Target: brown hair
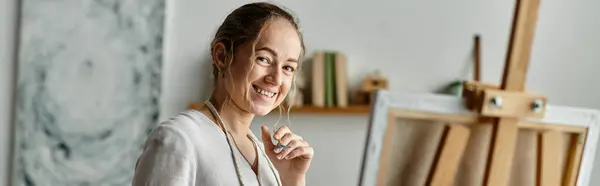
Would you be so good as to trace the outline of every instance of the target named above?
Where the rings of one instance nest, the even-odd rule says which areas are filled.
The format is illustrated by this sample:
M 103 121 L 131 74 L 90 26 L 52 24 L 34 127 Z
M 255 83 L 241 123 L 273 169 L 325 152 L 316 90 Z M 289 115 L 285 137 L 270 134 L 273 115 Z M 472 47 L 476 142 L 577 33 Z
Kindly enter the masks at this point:
M 262 2 L 252 3 L 246 4 L 236 9 L 227 16 L 217 31 L 214 38 L 211 43 L 211 55 L 213 55 L 213 49 L 217 43 L 222 42 L 227 51 L 227 59 L 229 59 L 229 66 L 233 59 L 233 57 L 236 53 L 235 49 L 239 46 L 247 43 L 256 40 L 260 34 L 264 26 L 267 22 L 276 18 L 282 18 L 290 22 L 298 32 L 298 36 L 300 37 L 302 52 L 300 56 L 299 61 L 305 56 L 305 48 L 301 33 L 300 33 L 297 21 L 293 15 L 282 7 L 270 3 Z M 215 64 L 213 64 L 213 77 L 216 83 L 219 70 Z M 214 60 L 217 56 L 212 56 Z

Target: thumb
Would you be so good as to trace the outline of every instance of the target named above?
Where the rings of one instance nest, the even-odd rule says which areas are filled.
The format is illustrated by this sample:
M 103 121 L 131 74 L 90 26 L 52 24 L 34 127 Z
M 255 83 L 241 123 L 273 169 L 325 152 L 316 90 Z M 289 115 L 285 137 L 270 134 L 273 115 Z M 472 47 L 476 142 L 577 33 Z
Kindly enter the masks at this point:
M 271 138 L 269 130 L 267 126 L 263 125 L 262 127 L 261 125 L 262 136 L 261 134 L 263 142 L 265 149 L 273 149 L 274 147 L 274 145 Z

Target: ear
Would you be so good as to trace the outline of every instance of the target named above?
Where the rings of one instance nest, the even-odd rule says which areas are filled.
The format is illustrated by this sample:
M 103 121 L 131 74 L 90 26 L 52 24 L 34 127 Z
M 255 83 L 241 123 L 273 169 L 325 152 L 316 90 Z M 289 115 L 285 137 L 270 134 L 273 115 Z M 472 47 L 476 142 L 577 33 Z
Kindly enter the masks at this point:
M 216 66 L 219 70 L 219 71 L 224 70 L 227 65 L 226 61 L 228 52 L 225 46 L 222 42 L 219 42 L 215 44 L 212 50 L 213 61 Z

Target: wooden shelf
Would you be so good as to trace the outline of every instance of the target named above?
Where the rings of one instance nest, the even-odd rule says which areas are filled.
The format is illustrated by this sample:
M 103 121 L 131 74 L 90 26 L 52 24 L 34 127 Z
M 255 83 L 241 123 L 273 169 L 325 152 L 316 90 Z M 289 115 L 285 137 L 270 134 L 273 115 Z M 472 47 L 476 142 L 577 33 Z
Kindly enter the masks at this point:
M 335 107 L 320 107 L 308 106 L 296 107 L 292 107 L 291 111 L 291 114 L 299 113 L 302 114 L 332 114 L 353 115 L 365 115 L 369 113 L 370 109 L 368 105 L 358 105 L 354 106 L 349 106 L 345 108 Z M 273 112 L 271 113 L 277 113 L 277 111 Z
M 308 106 L 296 107 L 292 107 L 290 114 L 317 114 L 340 115 L 365 115 L 369 114 L 370 110 L 369 105 L 352 105 L 354 106 L 349 106 L 345 108 L 335 107 L 320 107 Z M 199 109 L 203 107 L 203 103 L 194 103 L 189 106 L 190 109 Z M 270 115 L 279 113 L 277 108 L 270 113 Z

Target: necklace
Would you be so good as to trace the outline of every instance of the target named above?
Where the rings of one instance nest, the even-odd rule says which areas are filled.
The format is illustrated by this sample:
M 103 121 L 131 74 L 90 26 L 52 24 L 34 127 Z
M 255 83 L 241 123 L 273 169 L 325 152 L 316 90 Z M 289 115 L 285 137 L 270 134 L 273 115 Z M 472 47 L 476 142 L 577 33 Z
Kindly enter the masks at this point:
M 240 171 L 240 169 L 237 160 L 235 156 L 233 147 L 231 142 L 229 138 L 230 134 L 223 121 L 216 109 L 209 100 L 205 100 L 205 105 L 206 105 L 217 120 L 218 126 L 219 124 L 222 128 L 224 133 L 231 152 L 231 157 L 233 161 L 235 167 L 238 180 L 241 186 L 244 186 L 243 177 Z M 281 183 L 275 172 L 275 168 L 269 160 L 264 151 L 260 146 L 261 145 L 257 145 L 258 147 L 257 151 L 260 151 L 262 156 L 266 159 L 273 174 L 277 182 L 278 186 L 281 186 Z M 251 140 L 256 144 L 255 137 L 251 136 Z M 263 185 L 260 183 L 260 179 L 258 179 L 259 185 Z M 255 158 L 259 158 L 258 156 Z M 237 144 L 236 147 L 237 149 Z

